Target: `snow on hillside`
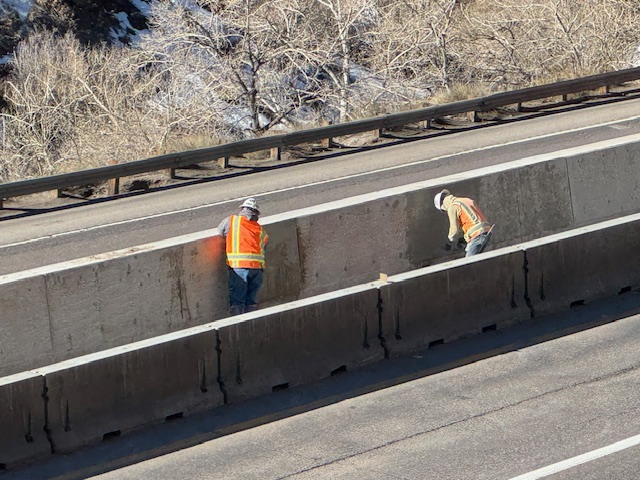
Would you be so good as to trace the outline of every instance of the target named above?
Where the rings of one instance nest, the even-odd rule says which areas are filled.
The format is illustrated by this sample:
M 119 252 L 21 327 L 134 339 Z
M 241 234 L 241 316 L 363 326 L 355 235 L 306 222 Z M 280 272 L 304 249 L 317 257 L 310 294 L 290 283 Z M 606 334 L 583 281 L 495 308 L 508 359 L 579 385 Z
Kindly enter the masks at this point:
M 8 9 L 14 10 L 18 13 L 21 19 L 24 20 L 29 12 L 32 6 L 32 0 L 0 0 L 0 6 L 4 6 L 10 8 Z

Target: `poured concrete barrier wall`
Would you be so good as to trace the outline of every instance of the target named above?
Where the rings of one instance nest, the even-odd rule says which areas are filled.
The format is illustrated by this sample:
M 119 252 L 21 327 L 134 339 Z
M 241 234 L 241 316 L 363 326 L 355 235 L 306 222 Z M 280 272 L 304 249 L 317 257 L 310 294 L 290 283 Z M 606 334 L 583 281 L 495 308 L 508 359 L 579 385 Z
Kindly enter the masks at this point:
M 372 280 L 380 272 L 395 274 L 437 263 L 452 255 L 442 250 L 448 231 L 448 217 L 433 207 L 433 196 L 442 189 L 442 185 L 430 186 L 419 188 L 380 198 L 372 197 L 361 203 L 298 215 L 298 241 L 302 267 L 301 296 L 313 295 Z M 526 165 L 446 184 L 453 193 L 478 199 L 489 220 L 497 224 L 490 246 L 496 248 L 572 227 L 573 220 L 565 159 Z
M 45 458 L 52 454 L 52 448 L 45 435 L 45 404 L 43 400 L 43 393 L 44 377 L 35 372 L 27 372 L 16 375 L 0 378 L 0 470 L 8 469 L 27 461 Z
M 3 280 L 0 276 L 0 376 L 7 375 L 54 362 L 45 280 L 43 276 L 30 276 L 23 278 L 17 277 Z
M 23 377 L 6 377 L 0 387 L 0 431 L 13 450 L 6 462 L 24 459 L 29 450 L 36 456 L 46 451 L 21 441 L 21 436 L 48 431 L 52 453 L 70 451 L 122 432 L 225 403 L 238 402 L 276 390 L 317 380 L 391 356 L 524 321 L 534 317 L 536 311 L 550 313 L 567 309 L 578 293 L 583 302 L 640 285 L 640 249 L 633 249 L 640 232 L 640 214 L 477 255 L 387 278 L 387 282 L 379 281 L 273 307 L 53 365 Z M 553 295 L 536 299 L 532 294 L 542 283 Z M 39 436 L 40 447 L 47 446 Z
M 574 218 L 574 226 L 586 225 L 596 220 L 631 214 L 640 210 L 640 184 L 638 172 L 640 172 L 640 143 L 625 143 L 624 144 L 577 155 L 567 162 L 572 209 Z
M 218 322 L 213 325 L 219 331 L 221 376 L 228 403 L 237 402 L 283 388 L 327 377 L 334 373 L 350 370 L 383 359 L 385 354 L 378 341 L 378 293 L 373 285 L 364 285 L 284 305 Z
M 480 333 L 485 329 L 494 329 L 521 322 L 530 318 L 530 310 L 525 297 L 524 253 L 518 248 L 510 247 L 467 259 L 450 262 L 390 277 L 389 282 L 380 287 L 382 312 L 381 321 L 381 334 L 390 355 L 397 355 L 425 348 L 462 337 Z
M 163 249 L 156 249 L 112 258 L 99 262 L 45 273 L 53 358 L 55 362 L 209 322 L 226 313 L 225 290 L 226 278 L 220 265 L 219 242 L 202 240 Z
M 202 328 L 197 333 L 173 334 L 60 363 L 39 370 L 46 383 L 48 420 L 47 425 L 56 453 L 68 452 L 139 427 L 222 405 L 224 400 L 217 381 L 218 364 L 216 331 Z
M 635 182 L 640 136 L 599 143 L 382 191 L 262 219 L 270 236 L 264 286 L 261 295 L 262 306 L 270 306 L 368 282 L 378 277 L 379 272 L 394 274 L 438 263 L 446 257 L 441 247 L 447 231 L 447 217 L 433 208 L 432 196 L 445 185 L 456 194 L 475 198 L 496 226 L 489 249 L 493 249 L 559 231 L 620 212 L 618 203 L 612 201 L 607 208 L 601 207 L 603 192 L 596 186 L 581 188 L 585 176 L 596 175 L 607 178 L 605 194 L 617 185 L 616 199 L 628 198 L 625 212 L 640 209 L 640 192 Z M 178 238 L 0 278 L 0 298 L 20 298 L 1 313 L 2 331 L 12 331 L 11 336 L 3 337 L 4 346 L 12 349 L 10 362 L 0 364 L 1 376 L 223 318 L 227 315 L 227 273 L 224 261 L 224 243 L 215 229 Z M 36 293 L 34 302 L 25 298 L 14 282 L 27 280 Z M 35 338 L 17 350 L 14 338 Z M 30 325 L 37 325 L 37 335 L 32 337 Z M 609 162 L 604 161 L 610 151 L 614 152 Z

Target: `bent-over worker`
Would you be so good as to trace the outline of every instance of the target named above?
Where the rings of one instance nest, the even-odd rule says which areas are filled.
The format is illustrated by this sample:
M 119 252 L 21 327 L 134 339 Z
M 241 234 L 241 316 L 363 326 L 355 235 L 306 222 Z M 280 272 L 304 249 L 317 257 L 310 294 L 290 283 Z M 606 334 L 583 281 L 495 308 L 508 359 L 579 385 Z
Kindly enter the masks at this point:
M 487 221 L 484 215 L 476 203 L 471 198 L 456 197 L 450 193 L 446 188 L 434 196 L 434 204 L 437 209 L 448 214 L 450 224 L 447 240 L 444 246 L 445 250 L 451 250 L 453 243 L 460 233 L 463 232 L 458 241 L 458 248 L 465 248 L 467 257 L 480 253 L 484 250 L 488 243 L 490 238 L 492 227 Z

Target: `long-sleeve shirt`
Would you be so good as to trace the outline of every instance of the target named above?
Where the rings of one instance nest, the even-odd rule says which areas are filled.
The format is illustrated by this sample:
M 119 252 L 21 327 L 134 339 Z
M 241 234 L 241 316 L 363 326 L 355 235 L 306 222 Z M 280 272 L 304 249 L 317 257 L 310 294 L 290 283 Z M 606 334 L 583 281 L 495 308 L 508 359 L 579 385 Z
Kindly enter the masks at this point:
M 218 226 L 218 230 L 221 236 L 225 237 L 228 235 L 230 228 L 230 216 L 228 216 L 222 220 Z M 250 209 L 244 208 L 240 211 L 239 215 L 243 216 L 248 219 L 254 221 L 258 221 L 258 216 L 253 212 Z
M 484 217 L 484 216 L 473 200 L 469 199 L 456 197 L 451 194 L 444 199 L 443 206 L 445 207 L 449 220 L 450 225 L 448 235 L 448 241 L 453 242 L 461 232 L 465 235 L 465 240 L 470 241 L 467 237 L 470 232 L 466 232 L 463 230 L 463 226 L 461 218 L 461 208 L 460 203 L 456 200 L 464 200 L 472 205 L 473 210 L 467 210 L 467 213 L 471 212 L 471 216 L 475 218 L 472 220 L 476 227 L 471 229 L 489 230 L 489 225 Z M 475 236 L 478 232 L 472 233 Z M 477 219 L 473 216 L 477 214 Z

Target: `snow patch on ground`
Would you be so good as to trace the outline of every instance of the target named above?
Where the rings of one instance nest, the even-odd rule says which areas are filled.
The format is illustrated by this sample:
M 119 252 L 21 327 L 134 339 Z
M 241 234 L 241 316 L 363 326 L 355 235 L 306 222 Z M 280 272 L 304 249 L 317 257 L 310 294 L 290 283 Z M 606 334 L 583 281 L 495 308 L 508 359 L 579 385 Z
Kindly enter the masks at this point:
M 32 0 L 0 0 L 0 4 L 2 4 L 16 11 L 19 15 L 21 20 L 24 20 L 27 16 L 32 6 Z

